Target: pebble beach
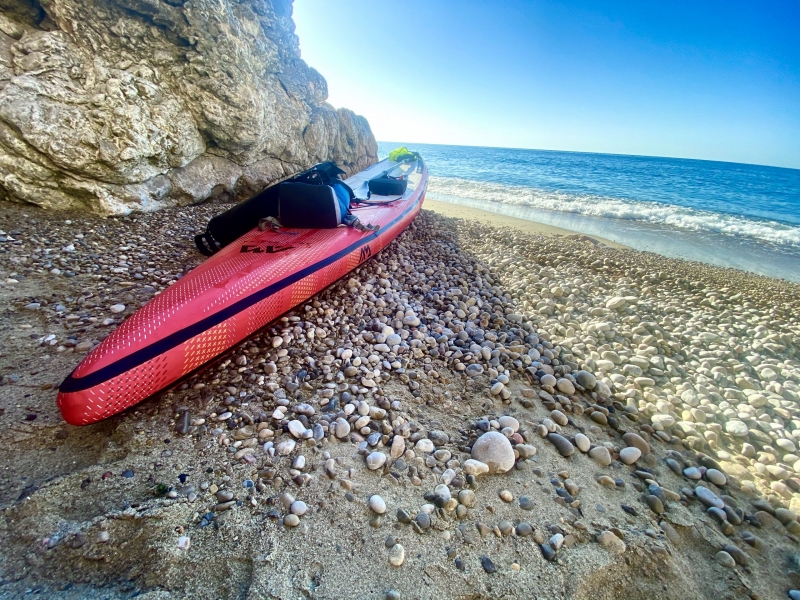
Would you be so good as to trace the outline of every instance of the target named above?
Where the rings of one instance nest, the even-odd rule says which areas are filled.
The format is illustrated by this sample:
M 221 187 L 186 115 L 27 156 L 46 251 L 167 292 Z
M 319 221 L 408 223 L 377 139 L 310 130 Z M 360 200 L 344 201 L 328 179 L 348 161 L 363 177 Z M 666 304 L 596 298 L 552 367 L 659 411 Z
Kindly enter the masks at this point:
M 105 219 L 4 203 L 0 212 L 0 425 L 5 449 L 0 460 L 0 597 L 209 598 L 726 598 L 800 598 L 800 285 L 738 271 L 636 251 L 606 241 L 472 209 L 468 213 L 430 202 L 410 228 L 378 256 L 172 389 L 104 422 L 78 429 L 62 422 L 55 403 L 56 388 L 85 355 L 123 320 L 202 261 L 190 238 L 226 205 L 210 204 Z

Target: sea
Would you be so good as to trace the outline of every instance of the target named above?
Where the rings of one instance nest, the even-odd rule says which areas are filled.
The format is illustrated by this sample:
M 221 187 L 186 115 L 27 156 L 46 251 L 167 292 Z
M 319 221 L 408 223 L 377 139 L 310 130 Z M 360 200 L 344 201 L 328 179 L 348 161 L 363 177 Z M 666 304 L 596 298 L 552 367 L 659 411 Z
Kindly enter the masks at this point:
M 800 170 L 766 166 L 701 160 L 572 152 L 385 142 L 379 142 L 379 156 L 384 159 L 392 149 L 402 145 L 423 155 L 429 170 L 428 198 L 551 225 L 612 240 L 636 249 L 748 271 L 800 283 Z

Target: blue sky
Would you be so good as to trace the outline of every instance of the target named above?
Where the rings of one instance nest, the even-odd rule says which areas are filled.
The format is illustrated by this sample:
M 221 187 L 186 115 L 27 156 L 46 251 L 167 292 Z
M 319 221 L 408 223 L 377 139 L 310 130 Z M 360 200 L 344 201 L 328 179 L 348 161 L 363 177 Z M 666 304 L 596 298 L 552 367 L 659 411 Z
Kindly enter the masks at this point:
M 367 117 L 378 140 L 547 149 L 696 158 L 800 168 L 800 2 L 675 1 L 667 2 L 566 2 L 507 0 L 496 2 L 465 0 L 295 0 L 294 15 L 303 58 L 327 78 L 331 105 L 348 107 Z

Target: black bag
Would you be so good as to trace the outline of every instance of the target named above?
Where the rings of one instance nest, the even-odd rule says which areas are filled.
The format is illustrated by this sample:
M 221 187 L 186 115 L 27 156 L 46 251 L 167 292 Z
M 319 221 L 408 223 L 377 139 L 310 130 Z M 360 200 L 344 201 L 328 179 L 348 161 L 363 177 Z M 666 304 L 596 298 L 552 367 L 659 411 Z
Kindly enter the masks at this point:
M 370 194 L 380 195 L 384 196 L 403 195 L 407 188 L 408 180 L 403 178 L 397 178 L 391 177 L 385 174 L 383 174 L 368 181 L 368 186 Z
M 342 221 L 341 206 L 332 185 L 319 185 L 296 182 L 285 182 L 280 184 L 279 199 L 279 219 L 282 226 L 293 228 L 336 228 Z
M 256 227 L 262 218 L 278 215 L 279 207 L 279 185 L 274 185 L 267 188 L 255 196 L 243 202 L 212 218 L 207 225 L 206 230 L 203 234 L 195 236 L 194 241 L 199 251 L 206 256 L 211 256 L 249 231 Z
M 328 161 L 317 165 L 288 179 L 283 183 L 272 185 L 253 197 L 212 218 L 207 225 L 205 233 L 193 237 L 197 248 L 204 256 L 211 256 L 240 237 L 259 225 L 260 220 L 267 217 L 278 217 L 280 213 L 280 186 L 288 182 L 298 182 L 316 186 L 327 186 L 340 175 L 345 173 L 334 162 Z M 306 214 L 304 223 L 310 222 L 314 214 Z M 294 227 L 315 227 L 303 224 Z M 350 189 L 351 199 L 354 197 Z

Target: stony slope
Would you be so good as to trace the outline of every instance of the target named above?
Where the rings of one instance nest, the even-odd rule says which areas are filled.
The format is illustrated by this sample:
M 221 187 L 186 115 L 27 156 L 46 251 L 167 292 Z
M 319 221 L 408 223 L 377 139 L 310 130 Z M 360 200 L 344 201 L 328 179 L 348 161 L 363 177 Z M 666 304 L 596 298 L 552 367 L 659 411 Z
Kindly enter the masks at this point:
M 32 589 L 55 597 L 236 598 L 779 598 L 800 584 L 797 509 L 797 286 L 732 271 L 562 238 L 543 238 L 422 213 L 414 225 L 378 257 L 175 389 L 102 423 L 83 428 L 67 427 L 58 416 L 53 388 L 111 327 L 200 260 L 188 242 L 216 207 L 200 206 L 122 218 L 57 217 L 21 207 L 4 216 L 0 263 L 3 349 L 0 358 L 0 423 L 5 449 L 0 479 L 0 596 L 17 597 Z

